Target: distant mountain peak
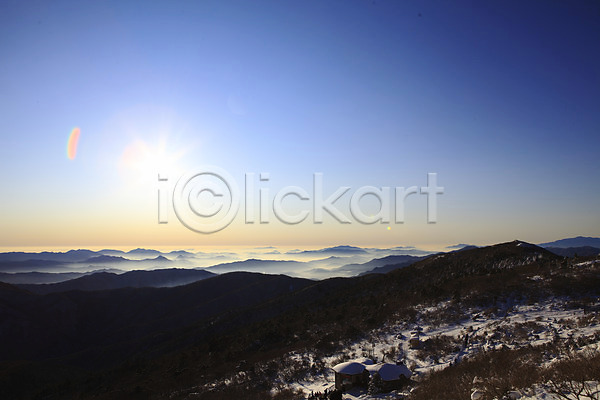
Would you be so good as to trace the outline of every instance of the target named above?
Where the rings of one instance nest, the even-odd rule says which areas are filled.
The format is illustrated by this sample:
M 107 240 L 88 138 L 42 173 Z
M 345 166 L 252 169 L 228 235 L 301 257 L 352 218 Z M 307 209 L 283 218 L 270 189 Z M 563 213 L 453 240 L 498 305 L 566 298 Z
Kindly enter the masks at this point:
M 339 246 L 335 246 L 327 248 L 325 249 L 336 250 L 363 250 L 362 248 L 354 246 L 348 245 L 337 245 Z
M 328 254 L 326 253 L 333 254 L 352 254 L 367 253 L 367 250 L 363 249 L 364 248 L 348 245 L 337 245 L 339 246 L 334 246 L 320 249 L 316 250 L 304 250 L 302 251 L 294 250 L 287 252 L 290 254 Z
M 126 252 L 128 253 L 126 254 L 149 254 L 153 255 L 156 254 L 160 254 L 160 251 L 152 249 L 138 248 Z
M 452 250 L 456 250 L 468 247 L 472 247 L 474 246 L 467 244 L 461 243 L 454 245 L 446 246 L 446 249 Z
M 600 248 L 600 238 L 596 237 L 590 237 L 579 236 L 575 237 L 557 240 L 552 242 L 548 242 L 539 244 L 539 246 L 544 247 L 566 248 L 573 247 L 585 247 L 587 246 Z

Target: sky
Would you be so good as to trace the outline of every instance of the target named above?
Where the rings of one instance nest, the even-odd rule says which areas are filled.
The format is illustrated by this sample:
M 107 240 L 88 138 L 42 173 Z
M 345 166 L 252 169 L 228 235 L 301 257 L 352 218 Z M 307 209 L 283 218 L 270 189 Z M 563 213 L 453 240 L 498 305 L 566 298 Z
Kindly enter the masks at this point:
M 575 236 L 600 236 L 599 141 L 600 137 L 600 4 L 596 1 L 329 1 L 95 1 L 3 1 L 0 7 L 0 163 L 1 169 L 0 248 L 13 249 L 172 247 L 264 246 L 315 247 L 342 244 L 385 247 L 407 245 L 433 249 L 458 243 L 489 244 L 517 239 L 537 243 Z M 322 201 L 341 188 L 349 188 L 332 204 L 349 221 L 342 223 L 321 206 L 315 191 L 315 174 L 322 174 Z M 431 196 L 420 192 L 433 172 L 443 193 Z M 436 200 L 435 223 L 428 222 L 428 201 Z M 416 186 L 417 192 L 404 198 L 395 189 Z M 231 223 L 213 232 L 201 232 L 228 219 Z M 404 212 L 403 224 L 396 222 L 398 199 Z M 305 219 L 292 224 L 281 214 Z M 239 194 L 236 208 L 229 189 Z M 79 131 L 76 143 L 69 136 Z M 274 206 L 278 192 L 280 209 Z

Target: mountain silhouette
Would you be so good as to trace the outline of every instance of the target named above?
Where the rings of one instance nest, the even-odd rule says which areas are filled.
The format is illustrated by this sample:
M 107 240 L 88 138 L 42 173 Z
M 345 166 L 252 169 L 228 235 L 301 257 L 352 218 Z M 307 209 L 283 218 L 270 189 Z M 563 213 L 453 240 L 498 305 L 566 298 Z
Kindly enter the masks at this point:
M 70 291 L 74 290 L 89 291 L 119 289 L 119 288 L 164 287 L 180 286 L 215 276 L 215 274 L 204 270 L 182 269 L 171 268 L 173 269 L 143 270 L 135 270 L 119 274 L 108 272 L 100 272 L 87 275 L 74 279 L 57 283 L 49 284 L 22 284 L 18 286 L 31 292 L 41 294 Z
M 592 237 L 588 237 L 578 236 L 571 238 L 567 238 L 545 243 L 540 244 L 539 246 L 544 247 L 556 247 L 560 248 L 579 247 L 589 246 L 592 247 L 600 248 L 600 238 Z

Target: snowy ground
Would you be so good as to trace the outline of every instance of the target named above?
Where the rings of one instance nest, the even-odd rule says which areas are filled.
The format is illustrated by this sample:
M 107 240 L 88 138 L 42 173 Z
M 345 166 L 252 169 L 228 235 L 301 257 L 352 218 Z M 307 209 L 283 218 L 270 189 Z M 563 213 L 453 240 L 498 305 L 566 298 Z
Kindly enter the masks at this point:
M 583 309 L 570 308 L 567 301 L 557 299 L 534 305 L 519 305 L 508 307 L 498 316 L 484 316 L 484 310 L 471 309 L 464 312 L 464 318 L 457 323 L 440 325 L 428 323 L 432 315 L 442 312 L 448 307 L 450 303 L 441 303 L 435 307 L 423 308 L 420 312 L 416 324 L 409 324 L 402 322 L 390 324 L 372 332 L 369 337 L 346 345 L 344 351 L 324 357 L 322 361 L 327 368 L 322 373 L 307 375 L 305 379 L 293 382 L 284 382 L 288 387 L 301 390 L 307 395 L 313 392 L 321 392 L 332 387 L 334 380 L 334 374 L 329 368 L 340 362 L 361 357 L 369 357 L 377 362 L 402 360 L 413 372 L 413 379 L 419 381 L 431 370 L 444 368 L 478 352 L 503 348 L 514 349 L 529 345 L 537 346 L 556 340 L 574 340 L 586 338 L 588 342 L 593 342 L 592 347 L 598 348 L 598 338 L 600 338 L 600 318 L 597 313 L 585 313 Z M 418 349 L 411 349 L 408 341 L 416 330 L 420 331 L 420 341 L 424 342 L 431 338 L 442 339 L 449 343 L 449 351 L 432 355 Z M 370 396 L 359 390 L 343 394 L 345 399 L 389 399 L 404 398 L 408 393 L 392 393 L 375 396 Z M 520 393 L 521 399 L 554 399 L 541 385 L 533 388 L 526 393 Z M 315 356 L 311 353 L 300 354 L 294 353 L 287 356 L 297 359 L 310 359 L 313 363 Z

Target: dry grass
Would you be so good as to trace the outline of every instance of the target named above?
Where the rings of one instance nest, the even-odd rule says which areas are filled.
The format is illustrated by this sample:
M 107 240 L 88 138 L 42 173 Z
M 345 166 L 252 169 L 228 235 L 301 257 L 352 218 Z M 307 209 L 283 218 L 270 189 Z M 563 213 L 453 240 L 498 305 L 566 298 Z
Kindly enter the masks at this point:
M 411 393 L 409 400 L 422 400 L 439 398 L 450 399 L 468 399 L 473 389 L 479 389 L 486 400 L 507 398 L 509 391 L 530 388 L 536 384 L 551 383 L 551 391 L 562 398 L 569 399 L 588 399 L 599 400 L 599 394 L 591 391 L 589 381 L 597 380 L 600 376 L 600 352 L 570 352 L 565 348 L 549 344 L 544 346 L 523 348 L 516 350 L 504 350 L 481 353 L 459 364 L 441 371 L 432 373 Z M 544 368 L 539 366 L 546 362 L 545 354 L 558 354 L 563 354 L 565 358 Z M 480 378 L 480 383 L 473 383 L 475 377 Z M 570 393 L 570 398 L 565 393 Z

